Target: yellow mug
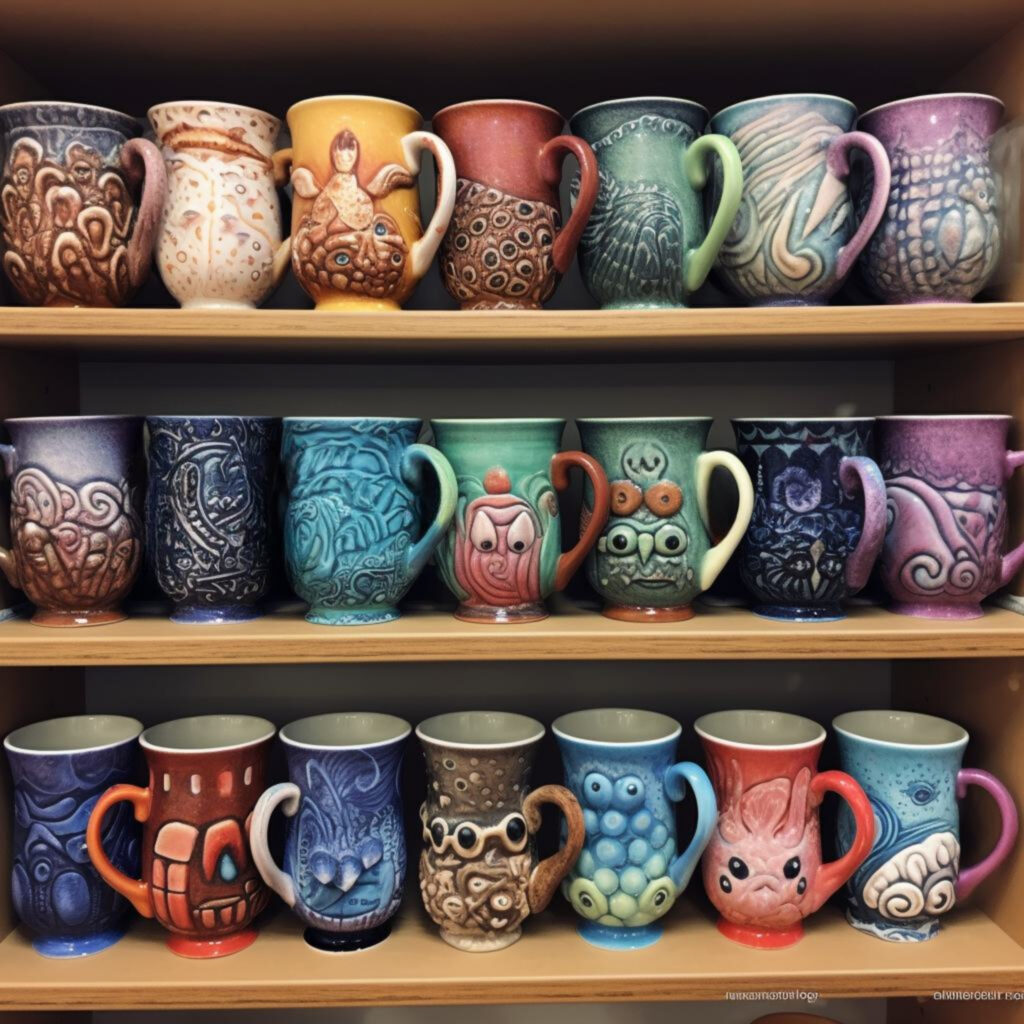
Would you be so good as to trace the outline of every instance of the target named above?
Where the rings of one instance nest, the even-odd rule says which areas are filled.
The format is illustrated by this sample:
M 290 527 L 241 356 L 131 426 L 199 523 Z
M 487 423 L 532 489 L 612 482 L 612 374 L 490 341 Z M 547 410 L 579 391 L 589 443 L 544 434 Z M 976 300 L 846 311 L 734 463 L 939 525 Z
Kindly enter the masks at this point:
M 280 186 L 290 180 L 293 187 L 292 236 L 282 255 L 287 260 L 289 249 L 293 273 L 319 309 L 368 310 L 399 309 L 428 269 L 448 227 L 454 206 L 456 186 L 454 161 L 448 148 L 438 136 L 421 130 L 423 119 L 415 109 L 393 100 L 365 96 L 343 95 L 312 98 L 295 103 L 286 114 L 293 146 L 274 154 L 275 175 Z M 437 202 L 426 231 L 421 227 L 417 181 L 423 149 L 433 153 L 438 172 Z

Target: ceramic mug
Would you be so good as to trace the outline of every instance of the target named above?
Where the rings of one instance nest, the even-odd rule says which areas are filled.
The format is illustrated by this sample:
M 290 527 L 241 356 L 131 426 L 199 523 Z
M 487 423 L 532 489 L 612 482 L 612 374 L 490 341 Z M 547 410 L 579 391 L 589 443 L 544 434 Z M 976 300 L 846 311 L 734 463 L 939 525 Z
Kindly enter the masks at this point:
M 885 104 L 861 115 L 857 127 L 877 138 L 886 149 L 892 169 L 891 187 L 883 219 L 860 257 L 861 276 L 871 293 L 886 303 L 968 302 L 985 287 L 995 271 L 1001 253 L 999 195 L 990 152 L 991 140 L 1000 123 L 1004 105 L 993 96 L 952 93 L 917 97 Z
M 710 129 L 730 139 L 736 145 L 743 168 L 743 200 L 717 257 L 717 275 L 728 288 L 751 305 L 824 305 L 838 290 L 883 217 L 890 190 L 890 163 L 882 144 L 867 132 L 852 131 L 858 114 L 853 104 L 839 97 L 814 94 L 790 94 L 748 100 L 726 108 L 711 119 Z M 873 184 L 857 224 L 849 183 L 852 149 L 866 153 L 873 170 Z
M 755 600 L 754 611 L 767 617 L 795 621 L 834 620 L 843 617 L 842 603 L 866 584 L 886 536 L 886 491 L 881 472 L 871 457 L 874 420 L 870 418 L 760 419 L 732 419 L 738 454 L 755 484 L 754 512 L 741 548 L 740 571 L 744 583 Z
M 869 854 L 876 830 L 871 805 L 861 786 L 848 774 L 837 771 L 818 772 L 817 765 L 826 731 L 810 719 L 780 712 L 731 710 L 701 716 L 694 727 L 703 744 L 719 808 L 718 823 L 704 856 L 702 868 L 705 891 L 719 913 L 718 928 L 727 937 L 742 944 L 762 948 L 781 948 L 797 942 L 803 935 L 802 922 L 843 885 Z M 854 825 L 848 850 L 834 862 L 822 863 L 819 806 L 826 792 L 835 792 L 848 804 Z
M 86 823 L 98 797 L 111 785 L 135 780 L 141 722 L 121 716 L 82 715 L 43 721 L 17 729 L 3 740 L 13 780 L 13 798 L 11 899 L 18 917 L 33 936 L 32 945 L 43 956 L 58 958 L 80 957 L 104 950 L 123 937 L 128 906 L 122 897 L 107 887 L 88 860 L 85 845 Z M 139 832 L 126 807 L 108 817 L 102 839 L 120 871 L 138 870 Z
M 436 448 L 416 443 L 423 422 L 415 419 L 354 417 L 350 418 L 285 418 L 281 458 L 288 495 L 284 526 L 285 563 L 293 590 L 310 605 L 306 621 L 327 625 L 359 625 L 391 621 L 399 616 L 397 605 L 421 571 L 448 528 L 456 504 L 457 484 L 449 462 Z M 439 498 L 437 513 L 421 535 L 423 473 L 427 469 L 438 477 Z
M 462 309 L 537 309 L 552 295 L 560 278 L 570 267 L 597 193 L 597 168 L 592 150 L 580 137 L 562 134 L 563 116 L 551 108 L 520 100 L 479 100 L 452 105 L 434 115 L 432 125 L 451 149 L 458 178 L 454 213 L 442 246 L 439 265 L 444 285 Z M 579 163 L 582 180 L 581 195 L 565 226 L 561 226 L 559 190 L 562 160 L 571 153 Z
M 390 310 L 400 308 L 429 268 L 450 220 L 455 199 L 455 169 L 449 149 L 434 133 L 422 131 L 422 117 L 415 109 L 392 100 L 366 96 L 342 95 L 308 99 L 291 106 L 286 115 L 293 145 L 273 157 L 279 186 L 290 180 L 293 190 L 291 250 L 292 271 L 320 310 Z M 417 182 L 423 150 L 433 154 L 439 168 L 435 212 L 425 230 L 421 227 Z
M 13 587 L 21 588 L 36 607 L 32 622 L 46 626 L 84 626 L 116 622 L 126 618 L 119 605 L 134 585 L 143 558 L 142 487 L 145 472 L 142 454 L 142 419 L 123 415 L 10 419 L 4 422 L 14 444 L 0 446 L 0 461 L 12 480 L 10 518 L 12 549 L 0 549 L 0 567 Z
M 571 129 L 593 146 L 601 178 L 597 201 L 580 242 L 580 264 L 587 289 L 603 308 L 635 309 L 685 306 L 689 295 L 703 285 L 738 209 L 743 175 L 735 146 L 720 134 L 703 134 L 709 117 L 706 108 L 687 100 L 659 97 L 642 97 L 601 102 L 578 111 L 570 120 Z M 706 226 L 702 193 L 708 183 L 708 156 L 716 156 L 722 185 Z
M 287 758 L 289 781 L 270 786 L 257 801 L 250 830 L 253 858 L 266 884 L 276 892 L 305 925 L 304 938 L 312 947 L 329 952 L 349 952 L 371 947 L 387 937 L 402 898 L 406 863 L 400 783 L 402 756 L 411 725 L 403 720 L 387 714 L 354 712 L 320 715 L 296 721 L 282 728 L 279 735 Z M 283 870 L 276 865 L 268 846 L 268 830 L 273 811 L 280 805 L 288 821 Z
M 842 767 L 864 788 L 875 811 L 876 835 L 870 854 L 848 881 L 845 891 L 847 918 L 855 928 L 892 941 L 920 941 L 936 936 L 943 916 L 999 867 L 1012 850 L 1018 832 L 1018 813 L 1007 788 L 988 772 L 961 766 L 969 734 L 956 723 L 914 712 L 879 710 L 850 712 L 834 718 Z M 1001 818 L 1000 835 L 992 851 L 977 864 L 962 868 L 958 800 L 964 798 L 969 785 L 977 785 L 993 796 Z M 852 829 L 849 814 L 841 810 L 837 825 L 837 845 L 841 851 L 850 846 Z
M 667 716 L 650 711 L 606 708 L 573 712 L 560 717 L 551 726 L 561 749 L 567 785 L 582 804 L 587 842 L 563 884 L 563 893 L 583 920 L 578 927 L 579 934 L 591 944 L 610 949 L 636 949 L 655 943 L 662 933 L 660 921 L 686 887 L 715 828 L 716 804 L 711 782 L 698 764 L 674 761 L 681 725 Z M 694 834 L 685 850 L 677 853 L 674 803 L 684 799 L 689 786 L 698 811 Z
M 287 270 L 289 251 L 282 243 L 282 215 L 274 179 L 272 160 L 281 124 L 277 117 L 253 108 L 224 103 L 172 102 L 153 106 L 147 114 L 161 148 L 167 172 L 168 189 L 156 247 L 156 263 L 164 284 L 184 308 L 251 308 L 262 304 Z
M 544 727 L 532 718 L 507 712 L 467 711 L 439 715 L 421 722 L 415 731 L 423 746 L 427 776 L 427 797 L 420 810 L 423 844 L 419 866 L 420 889 L 424 905 L 446 943 L 468 952 L 485 952 L 504 948 L 520 938 L 525 919 L 544 910 L 580 852 L 584 839 L 583 816 L 576 798 L 563 786 L 547 785 L 531 790 L 530 777 Z M 554 804 L 564 817 L 563 844 L 559 851 L 538 862 L 535 845 L 543 804 Z
M 754 494 L 747 472 L 733 453 L 704 450 L 712 422 L 711 418 L 577 419 L 583 449 L 599 463 L 609 480 L 608 517 L 596 545 L 587 557 L 587 578 L 605 602 L 603 614 L 616 620 L 652 622 L 682 621 L 693 617 L 692 601 L 712 585 L 742 539 L 751 515 Z M 710 483 L 714 468 L 725 468 L 734 478 L 739 494 L 738 508 L 731 527 L 717 544 L 711 545 L 706 518 Z M 596 507 L 592 490 L 586 489 L 581 519 L 586 526 Z
M 148 786 L 115 785 L 102 794 L 92 811 L 85 836 L 89 858 L 104 881 L 131 902 L 141 916 L 155 919 L 171 933 L 167 943 L 172 952 L 185 957 L 203 959 L 226 956 L 249 946 L 258 937 L 253 923 L 268 903 L 268 895 L 250 855 L 247 822 L 266 783 L 267 758 L 275 727 L 264 719 L 241 715 L 205 715 L 175 720 L 145 729 L 139 740 L 149 768 Z M 142 823 L 142 880 L 128 876 L 111 862 L 101 834 L 107 812 L 124 801 L 133 805 L 135 818 Z
M 565 587 L 600 535 L 608 514 L 608 483 L 604 472 L 594 457 L 578 451 L 558 452 L 566 421 L 557 419 L 493 420 L 431 420 L 435 441 L 451 463 L 458 481 L 458 498 L 454 520 L 438 548 L 438 567 L 448 587 L 461 602 L 455 616 L 470 622 L 529 622 L 546 618 L 545 598 Z M 582 468 L 595 495 L 593 515 L 581 530 L 577 544 L 563 554 L 557 493 L 568 487 L 571 466 Z
M 125 305 L 148 277 L 154 243 L 167 188 L 164 164 L 157 147 L 140 136 L 140 125 L 128 115 L 96 106 L 56 102 L 27 102 L 0 106 L 0 142 L 4 154 L 0 194 L 0 220 L 3 232 L 3 271 L 26 305 L 111 307 Z
M 1007 480 L 1024 461 L 1024 453 L 1006 450 L 1011 417 L 1002 415 L 950 416 L 889 416 L 877 418 L 878 462 L 886 483 L 889 526 L 880 562 L 880 576 L 895 612 L 928 618 L 967 619 L 982 616 L 981 601 L 1009 582 L 1024 562 L 1024 543 L 1004 555 L 1007 526 Z

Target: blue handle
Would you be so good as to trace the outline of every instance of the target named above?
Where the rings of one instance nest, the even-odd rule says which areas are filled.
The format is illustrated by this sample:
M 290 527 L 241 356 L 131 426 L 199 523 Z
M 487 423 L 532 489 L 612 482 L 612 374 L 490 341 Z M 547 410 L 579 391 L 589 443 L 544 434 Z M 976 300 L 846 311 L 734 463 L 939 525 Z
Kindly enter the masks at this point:
M 669 864 L 669 876 L 679 892 L 686 887 L 699 860 L 710 840 L 717 822 L 718 810 L 713 787 L 709 778 L 703 769 L 693 762 L 680 762 L 666 769 L 663 780 L 666 793 L 671 800 L 678 802 L 685 798 L 687 782 L 697 802 L 697 820 L 694 834 L 688 847 Z
M 422 487 L 422 474 L 424 466 L 430 466 L 437 476 L 439 484 L 439 502 L 437 514 L 418 542 L 412 545 L 407 554 L 407 568 L 410 578 L 414 578 L 422 570 L 433 551 L 446 532 L 454 514 L 458 497 L 458 486 L 454 472 L 449 462 L 439 450 L 427 445 L 417 443 L 409 446 L 403 456 L 401 469 L 403 478 L 413 489 L 418 490 Z

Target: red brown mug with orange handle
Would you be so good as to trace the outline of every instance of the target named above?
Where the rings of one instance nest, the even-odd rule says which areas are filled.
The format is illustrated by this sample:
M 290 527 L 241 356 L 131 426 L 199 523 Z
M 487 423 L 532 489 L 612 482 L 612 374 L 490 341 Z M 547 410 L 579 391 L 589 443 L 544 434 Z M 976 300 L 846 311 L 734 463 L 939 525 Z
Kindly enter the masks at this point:
M 146 729 L 139 738 L 150 770 L 148 786 L 115 785 L 98 799 L 90 817 L 86 834 L 87 852 L 98 873 L 110 886 L 129 900 L 143 917 L 155 918 L 171 933 L 167 945 L 176 954 L 192 958 L 218 958 L 244 949 L 257 938 L 253 921 L 267 905 L 269 896 L 252 858 L 249 845 L 249 824 L 254 805 L 266 786 L 266 762 L 275 727 L 265 719 L 242 715 L 205 715 L 175 720 Z M 102 846 L 101 831 L 106 811 L 124 800 L 133 804 L 135 819 L 142 823 L 142 879 L 131 879 L 113 866 Z

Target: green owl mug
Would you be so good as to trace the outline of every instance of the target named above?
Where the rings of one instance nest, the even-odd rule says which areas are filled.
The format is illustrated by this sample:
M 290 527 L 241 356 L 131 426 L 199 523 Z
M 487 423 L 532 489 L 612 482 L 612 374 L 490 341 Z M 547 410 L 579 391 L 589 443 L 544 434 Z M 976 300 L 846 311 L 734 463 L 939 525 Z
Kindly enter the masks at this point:
M 594 457 L 604 470 L 609 481 L 608 518 L 596 545 L 587 559 L 587 575 L 592 586 L 606 603 L 603 614 L 615 620 L 655 622 L 682 621 L 693 617 L 692 601 L 713 584 L 745 534 L 753 509 L 753 486 L 739 458 L 727 451 L 704 451 L 712 420 L 708 417 L 686 418 L 578 419 L 583 450 Z M 735 481 L 740 499 L 733 523 L 718 543 L 712 545 L 708 524 L 708 492 L 714 468 L 727 469 Z M 582 515 L 585 524 L 597 509 L 593 492 L 587 490 Z

